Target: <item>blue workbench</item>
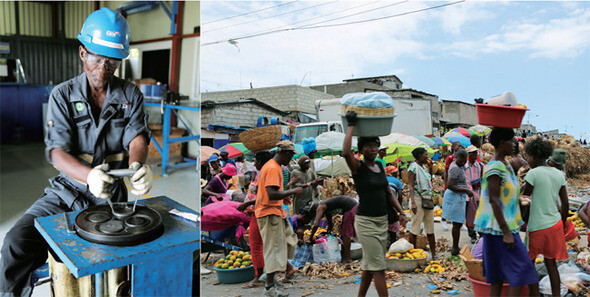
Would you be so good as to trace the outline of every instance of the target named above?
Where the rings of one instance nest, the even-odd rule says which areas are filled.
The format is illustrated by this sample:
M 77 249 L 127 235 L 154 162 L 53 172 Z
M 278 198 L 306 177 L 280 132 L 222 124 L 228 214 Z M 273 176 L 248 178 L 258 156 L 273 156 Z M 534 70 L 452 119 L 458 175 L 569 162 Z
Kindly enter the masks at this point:
M 36 218 L 35 226 L 53 250 L 76 278 L 99 273 L 116 268 L 131 265 L 131 290 L 132 296 L 191 296 L 193 272 L 193 252 L 200 249 L 200 224 L 170 214 L 169 210 L 176 209 L 185 212 L 196 213 L 195 211 L 164 196 L 138 200 L 138 204 L 149 206 L 161 214 L 165 231 L 163 235 L 153 241 L 135 246 L 126 247 L 112 246 L 88 242 L 74 233 L 68 233 L 63 214 Z M 76 211 L 67 213 L 68 222 L 72 229 L 76 215 L 82 211 Z

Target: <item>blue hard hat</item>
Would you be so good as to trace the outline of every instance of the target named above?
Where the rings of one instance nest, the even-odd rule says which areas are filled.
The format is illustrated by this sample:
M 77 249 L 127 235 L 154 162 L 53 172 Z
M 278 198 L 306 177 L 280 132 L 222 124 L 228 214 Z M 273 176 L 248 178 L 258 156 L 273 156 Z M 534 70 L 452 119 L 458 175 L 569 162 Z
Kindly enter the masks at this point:
M 124 59 L 128 57 L 129 53 L 129 28 L 126 20 L 121 14 L 108 8 L 104 7 L 99 10 L 95 11 L 89 15 L 82 27 L 81 31 L 77 36 L 78 40 L 90 51 L 99 55 L 119 59 Z

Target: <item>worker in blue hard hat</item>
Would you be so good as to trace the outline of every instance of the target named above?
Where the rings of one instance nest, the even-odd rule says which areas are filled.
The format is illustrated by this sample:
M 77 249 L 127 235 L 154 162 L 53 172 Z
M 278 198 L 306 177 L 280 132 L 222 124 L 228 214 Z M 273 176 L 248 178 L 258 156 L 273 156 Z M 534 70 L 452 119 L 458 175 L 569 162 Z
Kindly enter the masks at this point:
M 78 37 L 80 42 L 79 57 L 83 63 L 84 72 L 78 76 L 56 86 L 51 93 L 48 105 L 46 126 L 47 134 L 45 139 L 47 160 L 60 171 L 59 175 L 50 179 L 50 186 L 45 189 L 43 196 L 36 201 L 15 224 L 7 234 L 1 251 L 0 268 L 0 296 L 31 296 L 33 287 L 32 272 L 46 261 L 48 253 L 48 245 L 33 225 L 34 218 L 85 209 L 90 206 L 107 203 L 106 198 L 116 202 L 127 202 L 127 190 L 122 179 L 116 180 L 107 173 L 111 169 L 130 168 L 137 171 L 130 179 L 133 195 L 144 195 L 152 188 L 152 170 L 145 164 L 147 160 L 149 133 L 143 108 L 143 95 L 134 84 L 114 76 L 115 71 L 129 51 L 129 29 L 126 21 L 119 13 L 104 7 L 92 13 L 86 20 Z

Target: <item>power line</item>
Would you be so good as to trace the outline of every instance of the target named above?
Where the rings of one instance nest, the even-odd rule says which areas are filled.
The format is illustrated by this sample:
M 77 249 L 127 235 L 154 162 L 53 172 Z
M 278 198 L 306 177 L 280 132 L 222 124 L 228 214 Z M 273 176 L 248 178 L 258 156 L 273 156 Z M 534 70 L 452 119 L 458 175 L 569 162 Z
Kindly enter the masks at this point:
M 348 8 L 330 13 L 314 17 L 304 20 L 299 21 L 289 24 L 283 25 L 269 29 L 267 29 L 244 35 L 243 35 L 229 39 L 232 40 L 245 36 L 249 36 L 253 34 L 258 34 L 273 31 L 283 27 L 292 26 L 296 24 L 305 23 L 305 22 L 331 15 L 333 15 L 346 11 L 355 9 L 361 7 L 374 4 L 379 2 L 381 1 L 375 1 L 377 2 L 366 3 Z M 313 23 L 315 24 L 310 24 L 313 25 L 318 23 Z
M 388 7 L 395 6 L 409 1 L 410 0 L 406 0 L 404 1 L 398 2 L 391 4 L 386 5 L 372 9 L 352 14 L 347 15 L 332 19 L 319 22 L 300 27 L 298 28 L 302 28 L 308 26 L 312 26 L 323 23 L 329 22 L 340 19 L 350 17 L 359 15 L 370 12 Z
M 227 26 L 209 30 L 206 30 L 206 32 L 211 32 L 219 30 L 237 26 L 244 25 L 250 23 L 257 22 L 265 19 L 274 18 L 280 16 L 297 12 L 313 8 L 337 2 L 338 1 L 334 1 L 330 2 L 323 3 L 316 5 L 307 7 L 300 9 L 295 10 L 286 12 L 281 14 L 273 15 L 266 17 L 253 20 L 241 23 L 229 25 Z
M 455 2 L 439 5 L 429 7 L 412 11 L 391 15 L 383 17 L 365 20 L 337 24 L 327 25 L 308 27 L 305 26 L 292 28 L 280 29 L 266 32 L 255 34 L 245 35 L 237 37 L 215 41 L 216 42 L 203 43 L 202 46 L 212 45 L 231 41 L 235 42 L 237 40 L 251 38 L 266 35 L 282 32 L 299 30 L 308 29 L 312 29 L 328 27 L 344 26 L 347 25 L 363 23 L 375 21 L 408 15 L 425 11 L 453 5 L 458 4 L 466 0 L 461 0 Z
M 396 17 L 403 16 L 411 14 L 425 11 L 429 10 L 457 4 L 467 1 L 465 0 L 461 0 L 454 2 L 425 8 L 413 11 L 401 13 L 393 15 L 378 18 L 366 20 L 357 21 L 345 23 L 318 26 L 298 28 L 296 29 L 310 29 L 321 28 L 341 26 L 355 24 L 363 23 L 381 20 Z
M 291 1 L 293 2 L 289 2 L 273 6 L 257 10 L 241 14 L 223 18 L 209 22 L 204 23 L 201 25 L 206 25 L 224 20 L 225 20 L 238 17 L 247 15 L 262 11 L 287 5 L 297 2 L 299 1 Z

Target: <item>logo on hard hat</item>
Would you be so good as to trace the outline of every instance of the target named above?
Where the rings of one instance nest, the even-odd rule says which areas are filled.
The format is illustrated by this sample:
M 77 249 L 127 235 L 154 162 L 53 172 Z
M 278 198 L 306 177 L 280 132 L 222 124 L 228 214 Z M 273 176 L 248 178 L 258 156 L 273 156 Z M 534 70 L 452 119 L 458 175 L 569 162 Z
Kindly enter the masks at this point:
M 117 31 L 116 32 L 110 31 L 106 31 L 106 35 L 110 37 L 115 37 L 119 35 L 121 34 Z

